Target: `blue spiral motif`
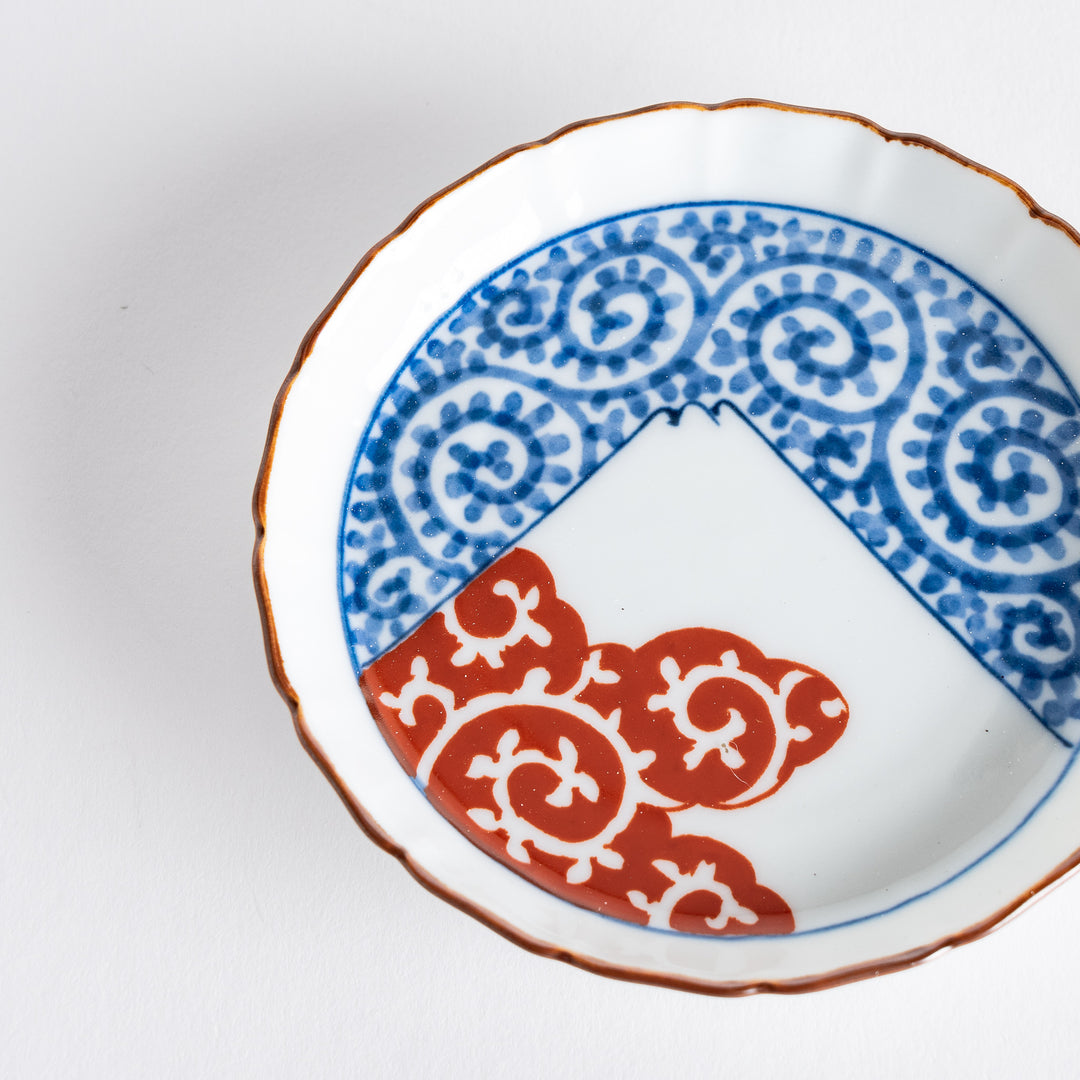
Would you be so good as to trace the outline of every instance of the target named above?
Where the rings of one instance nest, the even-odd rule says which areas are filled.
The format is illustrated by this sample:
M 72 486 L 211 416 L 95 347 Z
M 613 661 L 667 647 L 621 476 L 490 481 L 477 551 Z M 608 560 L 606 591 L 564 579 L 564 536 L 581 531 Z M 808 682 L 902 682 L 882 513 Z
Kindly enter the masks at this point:
M 468 292 L 427 334 L 405 360 L 383 393 L 361 441 L 348 487 L 340 539 L 341 601 L 349 644 L 358 672 L 387 650 L 583 482 L 659 410 L 674 414 L 693 402 L 716 414 L 727 405 L 744 417 L 834 510 L 890 572 L 1056 735 L 1071 745 L 1080 733 L 1080 401 L 1049 355 L 1003 306 L 957 271 L 903 241 L 865 225 L 808 210 L 757 204 L 715 203 L 660 208 L 590 225 L 528 252 Z

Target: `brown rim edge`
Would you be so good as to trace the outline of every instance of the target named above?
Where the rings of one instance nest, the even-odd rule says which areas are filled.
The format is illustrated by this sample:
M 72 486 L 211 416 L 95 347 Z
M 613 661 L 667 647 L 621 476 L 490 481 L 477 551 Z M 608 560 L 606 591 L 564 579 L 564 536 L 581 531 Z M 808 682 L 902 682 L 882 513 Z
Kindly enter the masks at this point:
M 885 140 L 929 149 L 1010 189 L 1028 210 L 1031 217 L 1059 230 L 1080 247 L 1080 233 L 1065 221 L 1043 209 L 1022 187 L 1006 177 L 925 136 L 891 131 L 858 114 L 796 106 L 763 99 L 744 98 L 710 105 L 680 101 L 669 102 L 572 123 L 544 138 L 507 149 L 418 205 L 394 230 L 373 246 L 363 257 L 306 334 L 275 401 L 253 497 L 256 540 L 253 555 L 253 573 L 269 668 L 276 688 L 290 708 L 300 742 L 338 794 L 362 830 L 379 846 L 397 858 L 417 881 L 440 898 L 526 950 L 607 977 L 723 997 L 741 997 L 760 993 L 795 994 L 821 990 L 908 968 L 980 938 L 1006 922 L 1080 867 L 1080 848 L 1019 897 L 988 918 L 964 930 L 908 952 L 804 978 L 776 981 L 714 983 L 663 975 L 602 963 L 536 940 L 456 894 L 422 868 L 373 821 L 342 780 L 308 728 L 297 695 L 286 674 L 280 650 L 263 567 L 266 489 L 273 460 L 278 429 L 288 394 L 326 322 L 350 288 L 382 249 L 412 226 L 419 217 L 442 198 L 494 166 L 522 152 L 547 145 L 572 132 L 606 122 L 669 109 L 691 109 L 706 112 L 753 107 L 840 119 L 861 125 Z

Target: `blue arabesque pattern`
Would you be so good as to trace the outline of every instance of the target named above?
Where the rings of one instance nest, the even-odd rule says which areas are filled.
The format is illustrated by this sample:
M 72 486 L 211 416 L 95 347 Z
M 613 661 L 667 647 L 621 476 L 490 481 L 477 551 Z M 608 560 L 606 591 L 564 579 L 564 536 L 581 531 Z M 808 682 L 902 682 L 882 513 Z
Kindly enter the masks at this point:
M 659 410 L 674 412 L 694 402 L 715 413 L 726 404 L 740 412 L 909 590 L 1048 727 L 1070 744 L 1080 736 L 1080 523 L 1078 485 L 1080 402 L 1056 366 L 1030 333 L 987 293 L 940 260 L 867 226 L 807 210 L 752 204 L 713 203 L 668 207 L 597 223 L 529 252 L 468 292 L 407 357 L 378 403 L 361 443 L 349 482 L 341 535 L 342 611 L 358 671 L 384 652 L 558 504 Z

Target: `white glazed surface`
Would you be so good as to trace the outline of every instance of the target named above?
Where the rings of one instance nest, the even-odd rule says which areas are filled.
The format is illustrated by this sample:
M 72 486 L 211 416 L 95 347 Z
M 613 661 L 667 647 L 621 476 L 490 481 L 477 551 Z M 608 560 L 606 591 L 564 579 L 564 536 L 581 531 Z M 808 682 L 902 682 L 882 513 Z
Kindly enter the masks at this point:
M 324 325 L 285 400 L 266 489 L 264 570 L 284 672 L 299 699 L 307 735 L 370 821 L 441 887 L 532 943 L 571 952 L 591 964 L 711 986 L 801 981 L 917 951 L 976 927 L 1013 903 L 1073 853 L 1080 779 L 1068 772 L 1048 803 L 1009 842 L 948 885 L 886 914 L 790 939 L 677 938 L 608 920 L 550 896 L 488 858 L 434 811 L 398 764 L 366 713 L 344 642 L 335 585 L 337 529 L 349 462 L 380 390 L 421 335 L 469 286 L 526 249 L 587 222 L 654 205 L 703 199 L 743 199 L 809 207 L 863 221 L 942 257 L 989 289 L 1036 333 L 1068 375 L 1080 370 L 1070 336 L 1071 300 L 1080 284 L 1080 251 L 1065 233 L 1033 218 L 1012 190 L 928 148 L 889 141 L 854 121 L 764 108 L 709 112 L 680 107 L 583 128 L 508 159 L 447 193 L 371 261 Z M 580 608 L 595 640 L 639 642 L 670 625 L 713 625 L 747 635 L 770 654 L 794 657 L 826 672 L 860 705 L 838 745 L 776 797 L 724 820 L 724 838 L 752 855 L 760 878 L 791 900 L 801 929 L 811 930 L 874 914 L 941 884 L 1007 836 L 1064 770 L 1070 755 L 861 552 L 854 541 L 732 416 L 713 426 L 702 415 L 668 432 L 654 425 L 525 541 L 555 569 L 560 591 Z M 696 594 L 697 613 L 669 589 L 645 551 L 670 552 L 705 581 L 711 540 L 723 528 L 670 477 L 679 459 L 726 460 L 748 463 L 740 472 L 717 467 L 714 481 L 746 527 L 724 537 L 736 547 L 738 571 L 715 577 Z M 603 545 L 627 528 L 639 541 L 626 559 L 590 556 L 575 536 Z M 756 478 L 760 471 L 785 492 L 782 514 Z M 636 588 L 616 615 L 609 598 L 629 576 Z M 876 652 L 861 647 L 868 625 L 889 627 Z M 761 598 L 795 596 L 778 621 Z

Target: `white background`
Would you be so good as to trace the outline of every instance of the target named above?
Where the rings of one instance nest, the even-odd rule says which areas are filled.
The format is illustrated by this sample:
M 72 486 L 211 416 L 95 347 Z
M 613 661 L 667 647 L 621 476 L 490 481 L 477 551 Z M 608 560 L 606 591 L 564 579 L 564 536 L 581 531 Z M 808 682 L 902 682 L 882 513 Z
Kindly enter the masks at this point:
M 572 120 L 667 100 L 759 96 L 862 113 L 889 127 L 926 133 L 1014 178 L 1051 210 L 1080 223 L 1080 73 L 1074 56 L 1080 21 L 1068 4 L 780 2 L 307 3 L 227 0 L 214 4 L 9 3 L 0 46 L 2 353 L 0 408 L 0 1074 L 6 1076 L 989 1077 L 1077 1075 L 1080 972 L 1080 881 L 1067 884 L 990 938 L 912 971 L 804 997 L 719 1000 L 606 980 L 523 952 L 430 895 L 364 837 L 301 748 L 267 674 L 250 573 L 250 499 L 273 399 L 304 333 L 362 254 L 425 197 L 509 145 L 540 137 Z

